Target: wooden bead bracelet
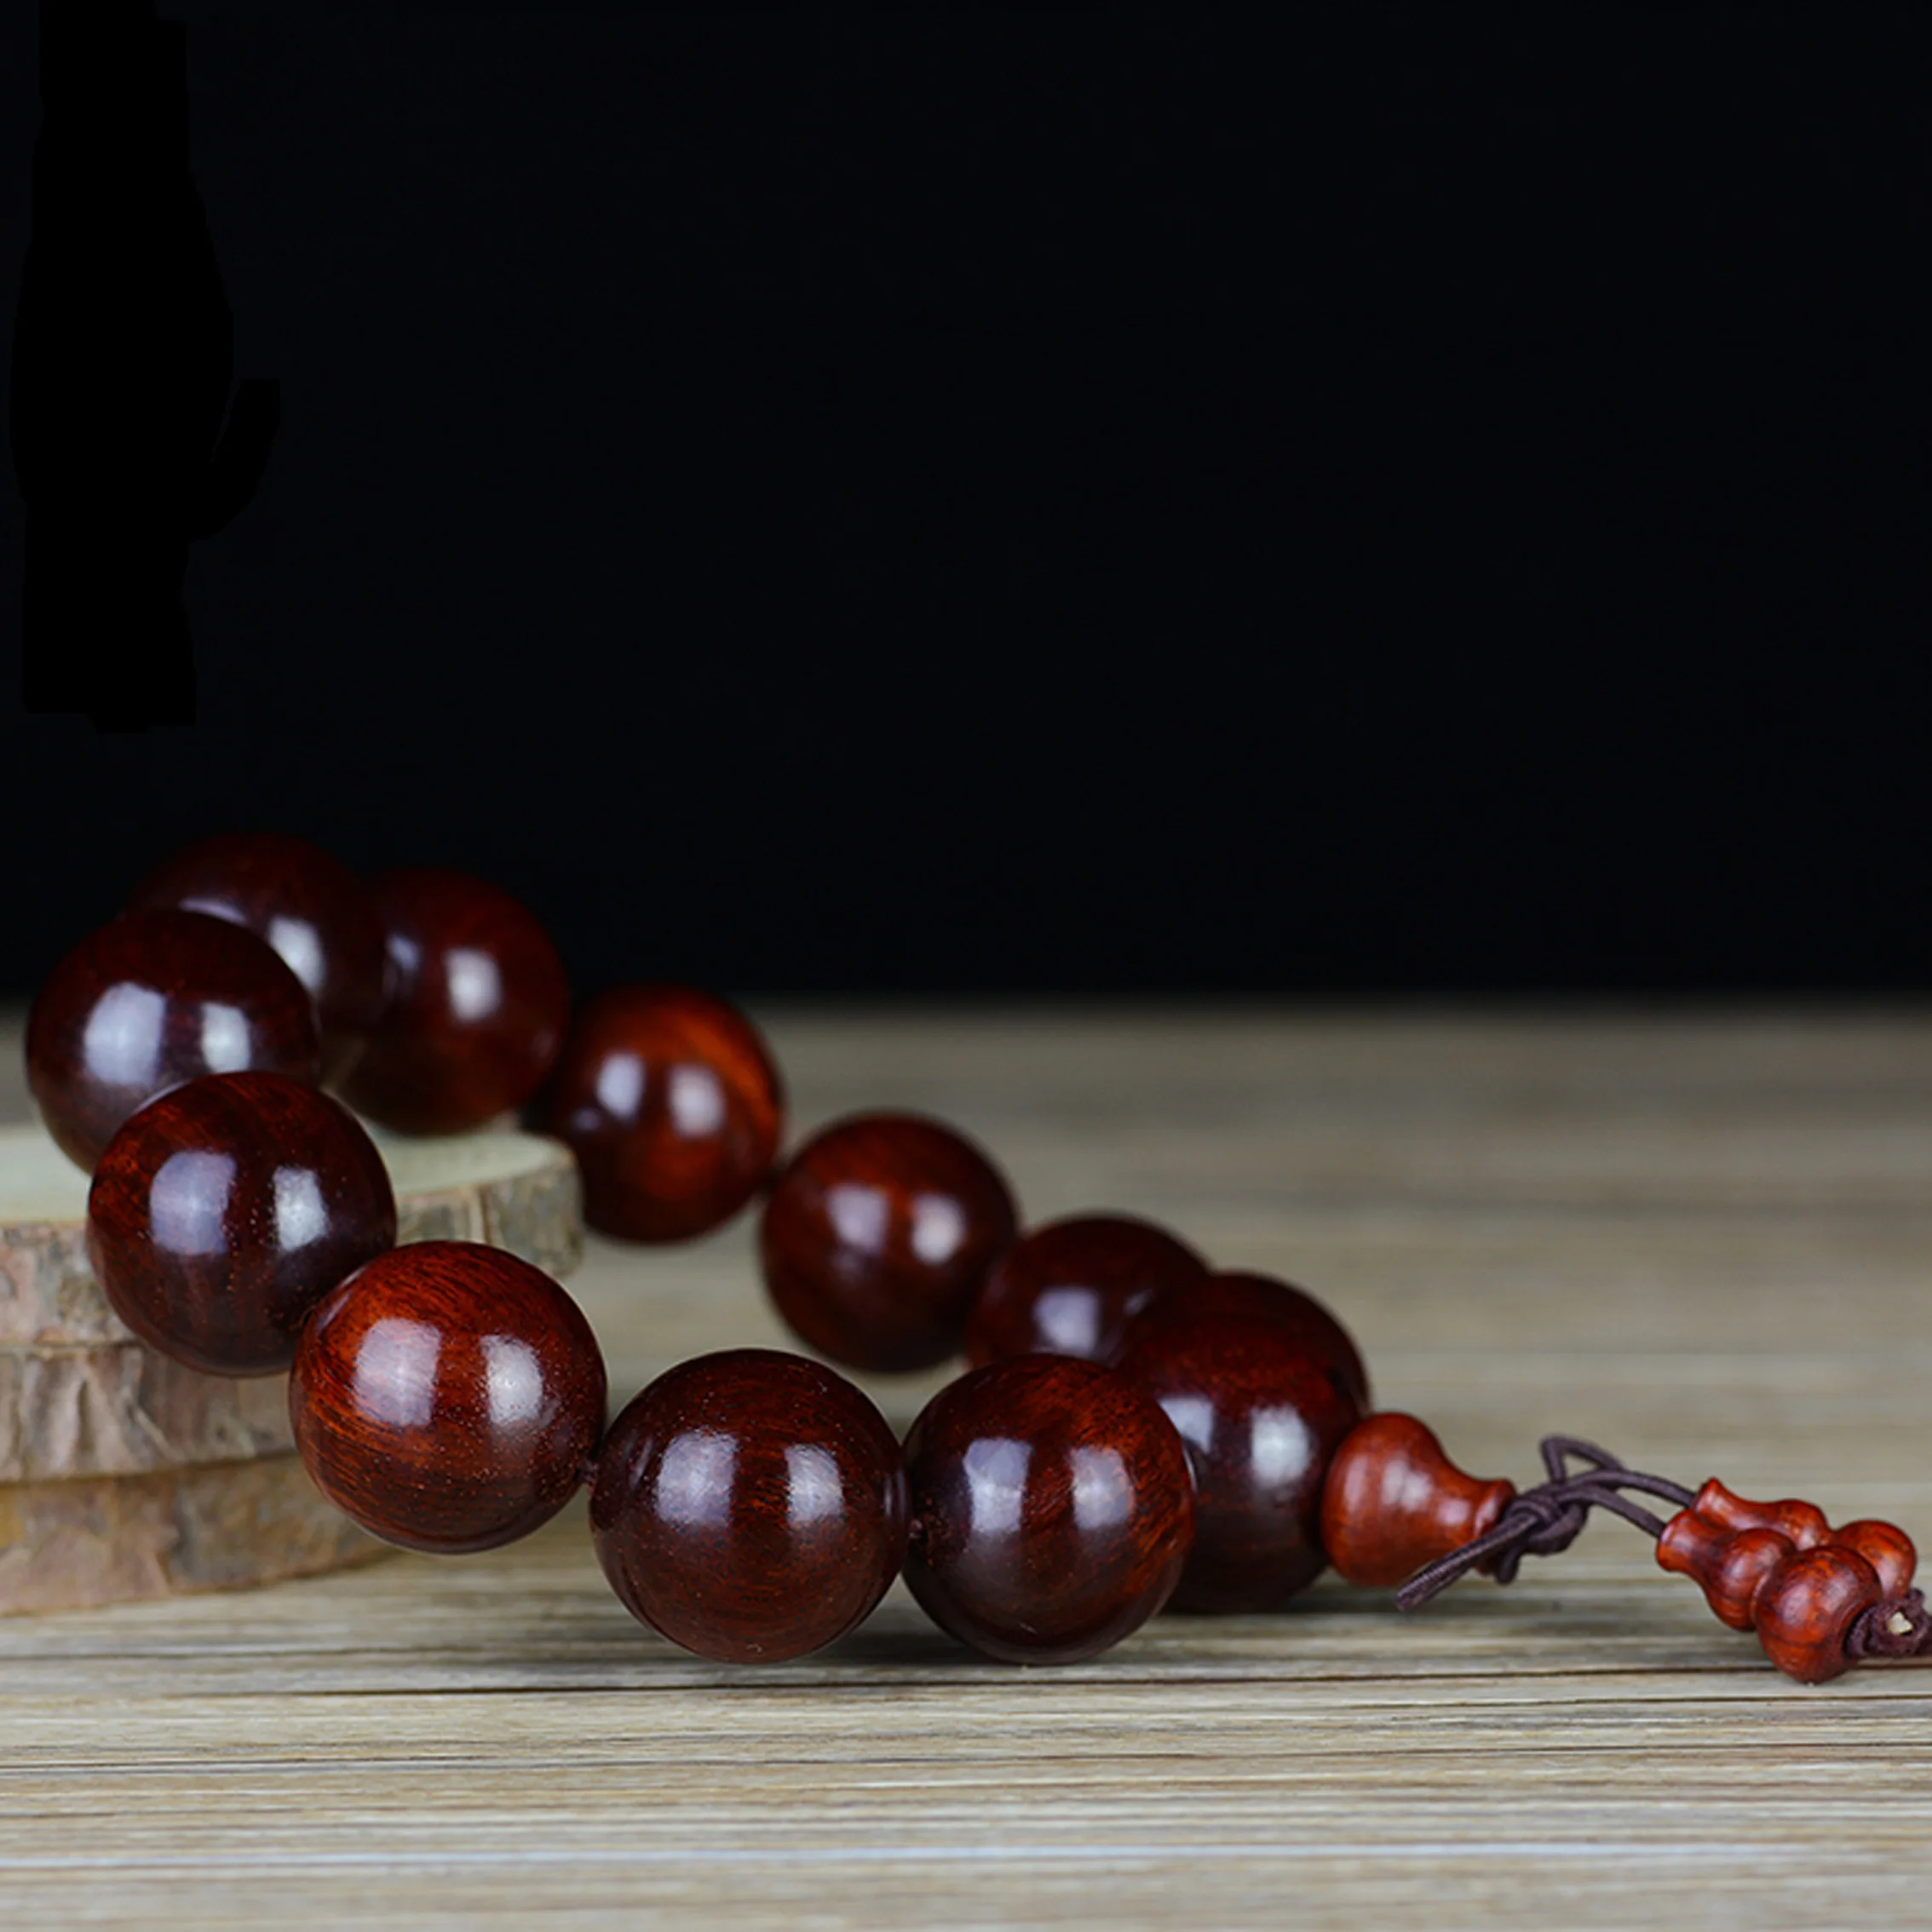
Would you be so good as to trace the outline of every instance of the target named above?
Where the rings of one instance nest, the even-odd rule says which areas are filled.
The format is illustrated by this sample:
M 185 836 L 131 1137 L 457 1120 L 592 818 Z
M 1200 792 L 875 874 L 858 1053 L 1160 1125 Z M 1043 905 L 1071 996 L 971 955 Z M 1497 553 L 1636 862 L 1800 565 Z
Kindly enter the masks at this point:
M 796 1658 L 855 1629 L 900 1574 L 936 1624 L 989 1657 L 1030 1665 L 1093 1658 L 1166 1607 L 1220 1613 L 1276 1608 L 1329 1567 L 1413 1610 L 1470 1570 L 1509 1583 L 1524 1557 L 1561 1551 L 1600 1507 L 1656 1538 L 1658 1563 L 1698 1582 L 1714 1611 L 1795 1679 L 1819 1682 L 1866 1659 L 1932 1655 L 1932 1630 L 1905 1532 L 1874 1521 L 1833 1527 L 1808 1503 L 1751 1504 L 1711 1480 L 1694 1492 L 1570 1437 L 1544 1440 L 1545 1481 L 1528 1490 L 1463 1475 L 1417 1418 L 1372 1412 L 1366 1366 L 1343 1325 L 1303 1290 L 1264 1276 L 1220 1272 L 1176 1236 L 1129 1215 L 1088 1215 L 1023 1231 L 1009 1187 L 987 1154 L 949 1125 L 912 1114 L 871 1113 L 833 1123 L 780 1162 L 783 1085 L 756 1029 L 727 1003 L 681 986 L 624 986 L 572 1013 L 564 969 L 542 926 L 508 894 L 457 872 L 396 871 L 369 886 L 302 842 L 253 835 L 209 841 L 170 860 L 54 969 L 29 1016 L 28 1080 L 50 1134 L 89 1172 L 89 1248 L 102 1290 L 137 1337 L 201 1371 L 248 1377 L 287 1371 L 296 1445 L 322 1492 L 377 1537 L 443 1555 L 496 1548 L 547 1521 L 586 1482 L 595 1551 L 615 1593 L 639 1620 L 698 1654 L 734 1663 Z M 620 1239 L 663 1244 L 710 1233 L 762 1194 L 760 1262 L 779 1315 L 820 1356 L 882 1374 L 969 1359 L 899 1442 L 869 1398 L 825 1362 L 766 1348 L 713 1353 L 660 1375 L 607 1425 L 606 1367 L 583 1313 L 548 1274 L 499 1250 L 455 1240 L 395 1245 L 396 1210 L 383 1164 L 353 1108 L 399 1132 L 457 1133 L 519 1108 L 575 1152 L 589 1225 Z

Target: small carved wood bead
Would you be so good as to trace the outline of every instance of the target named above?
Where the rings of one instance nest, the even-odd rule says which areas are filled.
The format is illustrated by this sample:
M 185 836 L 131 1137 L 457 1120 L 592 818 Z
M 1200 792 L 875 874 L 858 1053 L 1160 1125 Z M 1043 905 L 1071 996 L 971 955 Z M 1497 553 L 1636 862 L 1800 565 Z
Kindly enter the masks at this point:
M 1353 1338 L 1325 1305 L 1305 1291 L 1277 1278 L 1247 1271 L 1210 1272 L 1159 1297 L 1128 1325 L 1121 1352 L 1158 1327 L 1199 1314 L 1211 1314 L 1258 1317 L 1281 1326 L 1325 1357 L 1340 1377 L 1359 1408 L 1366 1412 L 1371 1403 L 1366 1365 Z
M 1325 1565 L 1320 1519 L 1328 1464 L 1338 1446 L 1360 1419 L 1360 1409 L 1323 1354 L 1288 1331 L 1256 1316 L 1205 1314 L 1158 1327 L 1138 1341 L 1118 1364 L 1118 1372 L 1153 1394 L 1185 1441 L 1194 1475 L 1197 1504 L 1195 1543 L 1173 1602 L 1177 1608 L 1220 1613 L 1256 1611 L 1277 1607 L 1314 1579 Z
M 1877 1574 L 1886 1598 L 1901 1597 L 1912 1588 L 1916 1571 L 1916 1549 L 1912 1538 L 1896 1526 L 1877 1520 L 1858 1520 L 1831 1530 L 1828 1546 L 1848 1550 L 1869 1562 Z
M 156 1095 L 204 1074 L 266 1069 L 312 1084 L 319 1078 L 319 1040 L 313 1003 L 302 984 L 266 941 L 241 926 L 198 912 L 163 908 L 128 912 L 82 940 L 54 969 L 34 1000 L 26 1033 L 28 1082 L 48 1130 L 70 1159 L 90 1173 L 121 1123 Z
M 322 1078 L 331 1084 L 342 1080 L 379 1020 L 384 1003 L 386 966 L 382 923 L 370 888 L 331 854 L 302 839 L 260 833 L 218 835 L 176 853 L 141 881 L 128 901 L 131 908 L 175 907 L 208 914 L 250 929 L 268 943 L 305 986 L 314 1002 L 321 1032 Z
M 320 1302 L 301 1333 L 289 1391 L 296 1442 L 310 1475 L 330 1499 L 373 1534 L 405 1548 L 450 1555 L 491 1549 L 528 1533 L 558 1512 L 581 1482 L 603 1429 L 607 1390 L 605 1367 L 589 1324 L 564 1290 L 543 1271 L 498 1249 L 461 1241 L 424 1241 L 391 1250 L 337 1285 Z
M 493 885 L 458 871 L 427 869 L 390 872 L 375 881 L 375 895 L 384 924 L 390 973 L 389 998 L 383 1016 L 344 1084 L 344 1095 L 357 1110 L 386 1127 L 411 1135 L 440 1135 L 466 1131 L 527 1103 L 556 1060 L 569 1015 L 569 989 L 561 958 L 543 928 L 523 906 Z
M 1343 1439 L 1329 1465 L 1322 1496 L 1320 1536 L 1330 1561 L 1347 1581 L 1361 1586 L 1393 1587 L 1428 1564 L 1488 1532 L 1518 1492 L 1508 1480 L 1484 1481 L 1468 1475 L 1449 1460 L 1435 1433 L 1415 1417 L 1387 1412 L 1364 1418 Z
M 1008 1184 L 986 1154 L 965 1136 L 940 1122 L 906 1113 L 856 1115 L 825 1128 L 791 1158 L 773 1189 L 761 1223 L 760 1245 L 765 1283 L 779 1314 L 809 1346 L 844 1366 L 871 1371 L 903 1371 L 931 1366 L 960 1352 L 968 1314 L 992 1267 L 1015 1238 L 1016 1212 Z
M 1060 1220 L 1026 1232 L 996 1263 L 973 1305 L 965 1335 L 966 1358 L 975 1366 L 1013 1355 L 1041 1351 L 1106 1363 L 1119 1351 L 1124 1335 L 1136 1317 L 1170 1291 L 1206 1278 L 1208 1264 L 1195 1251 L 1154 1223 L 1126 1215 L 1087 1215 Z
M 1691 1508 L 1711 1522 L 1731 1531 L 1762 1528 L 1774 1530 L 1789 1538 L 1795 1548 L 1801 1550 L 1821 1545 L 1830 1539 L 1831 1532 L 1826 1515 L 1811 1503 L 1790 1498 L 1768 1503 L 1756 1503 L 1734 1494 L 1716 1479 L 1710 1479 L 1700 1490 Z
M 256 1072 L 202 1077 L 157 1098 L 123 1123 L 96 1168 L 89 1198 L 88 1245 L 96 1279 L 115 1310 L 137 1337 L 175 1359 L 206 1373 L 248 1377 L 278 1372 L 292 1363 L 301 1325 L 316 1302 L 346 1276 L 394 1245 L 397 1211 L 388 1170 L 368 1135 L 348 1111 L 325 1094 L 280 1074 Z
M 644 1243 L 681 1242 L 711 1231 L 739 1211 L 766 1181 L 777 1155 L 783 1116 L 782 1089 L 776 1068 L 757 1031 L 744 1015 L 719 998 L 684 986 L 633 986 L 605 992 L 578 1013 L 539 1111 L 542 1126 L 572 1146 L 583 1171 L 586 1221 L 604 1233 Z
M 1782 1672 L 1803 1682 L 1820 1682 L 1838 1676 L 1852 1665 L 1846 1642 L 1856 1619 L 1881 1601 L 1885 1593 L 1874 1568 L 1856 1553 L 1831 1544 L 1797 1551 L 1768 1578 L 1758 1595 L 1756 1625 L 1763 1652 Z
M 1070 1663 L 1097 1655 L 1133 1632 L 1164 1605 L 1180 1577 L 1192 1537 L 1195 1510 L 1185 1451 L 1167 1418 L 1142 1390 L 1099 1366 L 1056 1354 L 1016 1355 L 967 1372 L 935 1395 L 907 1435 L 906 1453 L 915 1529 L 905 1572 L 911 1593 L 940 1628 L 991 1658 L 1017 1664 Z
M 819 1649 L 859 1626 L 886 1593 L 905 1556 L 908 1522 L 904 1463 L 897 1440 L 869 1399 L 827 1366 L 770 1349 L 738 1349 L 701 1357 L 670 1370 L 633 1400 L 613 1424 L 599 1458 L 589 1510 L 597 1555 L 617 1596 L 639 1620 L 697 1654 L 727 1662 L 779 1661 Z

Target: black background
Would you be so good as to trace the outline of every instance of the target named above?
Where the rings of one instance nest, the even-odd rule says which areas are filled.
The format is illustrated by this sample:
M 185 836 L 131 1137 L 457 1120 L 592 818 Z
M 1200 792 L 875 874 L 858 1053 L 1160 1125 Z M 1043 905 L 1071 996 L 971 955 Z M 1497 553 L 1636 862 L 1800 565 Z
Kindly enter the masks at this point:
M 1932 38 L 1924 9 L 1544 5 L 689 17 L 584 9 L 227 10 L 186 6 L 198 178 L 237 319 L 238 372 L 281 378 L 284 428 L 257 502 L 190 566 L 201 699 L 195 727 L 118 737 L 18 705 L 18 499 L 0 484 L 6 723 L 0 992 L 21 994 L 155 858 L 206 831 L 262 825 L 316 837 L 358 866 L 450 863 L 496 877 L 552 923 L 579 984 L 674 977 L 739 991 L 1110 992 L 1915 988 L 1932 972 L 1928 724 Z M 0 302 L 11 315 L 37 126 L 32 6 L 0 11 Z

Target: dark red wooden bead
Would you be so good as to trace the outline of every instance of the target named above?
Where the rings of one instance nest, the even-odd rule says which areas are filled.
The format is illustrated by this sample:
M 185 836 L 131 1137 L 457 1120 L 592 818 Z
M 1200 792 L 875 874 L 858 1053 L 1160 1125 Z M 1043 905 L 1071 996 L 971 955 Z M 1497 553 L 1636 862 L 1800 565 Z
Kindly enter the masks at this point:
M 905 1573 L 913 1595 L 940 1628 L 993 1659 L 1021 1664 L 1070 1663 L 1099 1654 L 1133 1632 L 1164 1606 L 1181 1575 L 1193 1531 L 1194 1504 L 1185 1451 L 1168 1420 L 1141 1389 L 1099 1366 L 1062 1355 L 1032 1354 L 1009 1358 L 967 1372 L 933 1398 L 906 1438 L 906 1454 L 915 1528 Z
M 1136 1316 L 1165 1294 L 1207 1277 L 1207 1263 L 1196 1251 L 1161 1228 L 1136 1216 L 1090 1214 L 1056 1221 L 1026 1233 L 997 1262 L 973 1306 L 964 1337 L 968 1360 L 975 1365 L 1031 1352 L 1055 1353 L 1105 1363 L 1118 1351 L 1124 1333 Z
M 174 854 L 142 880 L 129 900 L 131 908 L 175 907 L 206 913 L 250 929 L 267 941 L 306 986 L 315 1003 L 321 1035 L 323 1078 L 333 1084 L 344 1076 L 380 1018 L 384 999 L 386 967 L 382 923 L 369 887 L 330 854 L 303 840 L 273 834 L 220 834 Z
M 1144 1386 L 1164 1410 L 1187 1445 L 1195 1479 L 1197 1523 L 1193 1550 L 1173 1601 L 1177 1608 L 1231 1613 L 1274 1608 L 1313 1580 L 1325 1565 L 1319 1521 L 1325 1476 L 1335 1449 L 1360 1417 L 1360 1408 L 1323 1355 L 1287 1329 L 1254 1315 L 1206 1314 L 1157 1328 L 1137 1342 L 1121 1360 L 1118 1373 Z
M 1884 1589 L 1872 1565 L 1854 1551 L 1831 1544 L 1794 1552 L 1757 1595 L 1756 1627 L 1763 1652 L 1782 1672 L 1803 1682 L 1822 1682 L 1843 1673 L 1855 1661 L 1848 1652 L 1848 1640 L 1857 1619 L 1883 1600 Z
M 48 1130 L 69 1157 L 90 1173 L 115 1131 L 136 1108 L 166 1090 L 208 1073 L 266 1069 L 313 1084 L 319 1077 L 319 1042 L 313 1003 L 300 980 L 263 940 L 237 924 L 202 913 L 170 909 L 129 912 L 89 935 L 60 960 L 41 988 L 29 1015 L 26 1043 L 28 1081 Z
M 677 986 L 632 986 L 608 991 L 590 1002 L 573 1020 L 538 1115 L 543 1129 L 572 1146 L 583 1174 L 586 1220 L 602 1233 L 635 1241 L 664 1243 L 689 1239 L 719 1227 L 745 1205 L 769 1174 L 778 1151 L 784 1109 L 779 1077 L 756 1029 L 735 1008 L 708 994 Z
M 776 1350 L 742 1349 L 702 1356 L 669 1371 L 634 1399 L 613 1424 L 599 1458 L 589 1512 L 598 1557 L 617 1596 L 641 1622 L 697 1654 L 727 1662 L 778 1661 L 814 1652 L 858 1627 L 885 1594 L 904 1559 L 908 1523 L 904 1465 L 898 1441 L 871 1400 L 827 1366 Z
M 1368 1378 L 1361 1354 L 1348 1331 L 1324 1304 L 1303 1290 L 1279 1279 L 1251 1272 L 1208 1273 L 1159 1297 L 1128 1325 L 1120 1354 L 1159 1326 L 1208 1314 L 1259 1317 L 1284 1328 L 1318 1354 L 1335 1370 L 1361 1410 L 1371 1407 Z
M 825 1129 L 792 1157 L 773 1189 L 762 1221 L 761 1251 L 766 1284 L 780 1315 L 808 1345 L 843 1365 L 874 1371 L 902 1371 L 929 1366 L 960 1352 L 969 1312 L 992 1265 L 1015 1237 L 1016 1209 L 1006 1182 L 983 1152 L 954 1129 L 914 1115 L 879 1113 L 852 1117 Z
M 280 1074 L 257 1072 L 203 1077 L 158 1097 L 126 1120 L 104 1153 L 89 1190 L 88 1240 L 95 1277 L 124 1322 L 148 1344 L 204 1373 L 246 1376 L 275 1373 L 290 1366 L 302 1321 L 323 1294 L 394 1243 L 397 1213 L 388 1174 L 377 1149 L 356 1118 L 328 1095 Z
M 1451 1462 L 1433 1431 L 1413 1416 L 1392 1412 L 1366 1417 L 1348 1433 L 1331 1458 L 1325 1481 L 1320 1515 L 1320 1538 L 1327 1556 L 1344 1579 L 1359 1585 L 1383 1587 L 1398 1584 L 1418 1569 L 1488 1532 L 1518 1492 L 1508 1480 L 1485 1481 L 1469 1475 Z
M 543 928 L 523 906 L 492 884 L 459 872 L 428 869 L 391 872 L 374 882 L 377 900 L 384 923 L 390 970 L 389 999 L 383 1017 L 344 1085 L 345 1097 L 359 1111 L 386 1127 L 413 1135 L 464 1132 L 530 1101 L 555 1063 L 568 1018 L 569 991 L 561 961 Z
M 296 1444 L 308 1470 L 328 1498 L 375 1535 L 409 1549 L 451 1554 L 491 1549 L 530 1532 L 561 1509 L 582 1481 L 603 1429 L 607 1375 L 594 1334 L 575 1302 L 544 1272 L 502 1251 L 468 1242 L 425 1241 L 391 1250 L 337 1285 L 319 1303 L 302 1332 L 290 1377 L 290 1408 Z

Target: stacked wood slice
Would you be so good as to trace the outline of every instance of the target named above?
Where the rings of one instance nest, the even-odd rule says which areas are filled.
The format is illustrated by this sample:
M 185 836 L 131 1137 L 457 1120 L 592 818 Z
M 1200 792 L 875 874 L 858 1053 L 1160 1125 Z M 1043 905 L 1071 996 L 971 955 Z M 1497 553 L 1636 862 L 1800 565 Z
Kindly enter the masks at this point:
M 293 1452 L 284 1377 L 239 1380 L 207 1376 L 181 1366 L 135 1339 L 107 1304 L 89 1268 L 84 1231 L 87 1181 L 37 1126 L 0 1128 L 0 1613 L 49 1610 L 230 1588 L 342 1567 L 384 1550 L 321 1498 Z M 581 1187 L 573 1157 L 560 1142 L 515 1132 L 483 1132 L 442 1140 L 406 1141 L 376 1134 L 398 1196 L 399 1241 L 457 1238 L 498 1245 L 561 1276 L 582 1256 Z

